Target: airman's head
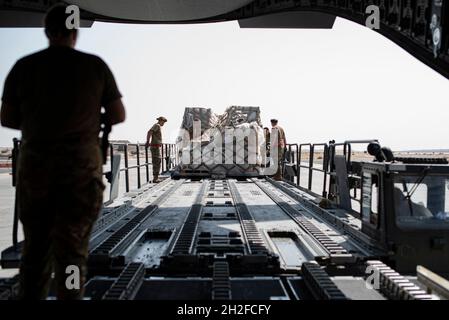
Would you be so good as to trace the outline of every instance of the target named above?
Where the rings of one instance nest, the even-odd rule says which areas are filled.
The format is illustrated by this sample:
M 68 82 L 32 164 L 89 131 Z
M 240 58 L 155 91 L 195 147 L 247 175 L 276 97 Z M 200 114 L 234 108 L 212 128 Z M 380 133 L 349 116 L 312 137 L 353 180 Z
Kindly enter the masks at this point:
M 168 121 L 165 117 L 162 116 L 157 118 L 158 122 L 159 125 L 162 126 Z
M 74 48 L 76 44 L 78 33 L 77 29 L 71 29 L 67 28 L 66 23 L 67 19 L 69 18 L 70 14 L 66 12 L 67 5 L 61 4 L 57 4 L 49 9 L 47 13 L 44 21 L 45 33 L 49 41 L 51 46 L 64 46 Z

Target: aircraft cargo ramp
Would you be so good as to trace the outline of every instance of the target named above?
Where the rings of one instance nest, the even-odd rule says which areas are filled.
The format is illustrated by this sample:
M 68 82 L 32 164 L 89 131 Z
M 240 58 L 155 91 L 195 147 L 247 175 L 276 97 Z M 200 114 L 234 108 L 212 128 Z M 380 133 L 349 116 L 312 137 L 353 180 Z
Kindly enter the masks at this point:
M 174 180 L 167 178 L 161 184 L 147 186 L 126 194 L 103 209 L 103 213 L 96 225 L 91 238 L 89 263 L 90 279 L 86 285 L 86 298 L 91 299 L 194 299 L 252 299 L 427 299 L 438 298 L 376 259 L 386 254 L 369 241 L 362 242 L 344 229 L 351 226 L 355 234 L 360 228 L 359 220 L 338 210 L 326 213 L 334 215 L 335 223 L 331 224 L 319 213 L 322 209 L 303 192 L 286 182 L 276 182 L 269 178 L 257 179 L 225 179 L 221 180 L 203 179 L 198 181 L 187 179 Z M 375 290 L 366 285 L 368 266 L 381 270 L 383 277 L 380 286 Z M 308 206 L 303 201 L 310 201 Z M 2 284 L 7 287 L 8 281 Z
M 179 160 L 181 149 L 175 145 L 162 145 L 162 183 L 151 183 L 148 148 L 138 144 L 110 145 L 110 171 L 105 173 L 110 185 L 110 200 L 106 202 L 92 233 L 89 245 L 88 278 L 86 285 L 86 299 L 127 300 L 137 299 L 162 300 L 269 300 L 323 300 L 372 299 L 419 300 L 448 299 L 449 250 L 449 166 L 446 158 L 417 158 L 395 157 L 391 150 L 381 147 L 377 140 L 355 140 L 342 143 L 288 144 L 282 164 L 282 181 L 276 181 L 264 172 L 269 156 L 252 166 L 263 172 L 256 177 L 244 171 L 234 177 L 233 171 L 225 171 L 217 178 L 213 168 L 202 176 L 193 173 L 176 174 L 185 163 Z M 2 252 L 1 268 L 17 268 L 20 260 L 21 243 L 17 241 L 17 232 L 13 232 L 13 246 Z M 258 108 L 233 107 L 226 112 L 228 116 L 238 110 L 248 110 L 239 115 L 234 127 L 253 122 L 257 124 Z M 18 278 L 0 279 L 0 299 L 16 299 Z M 369 145 L 364 159 L 353 159 L 355 145 Z M 125 177 L 125 192 L 119 197 L 120 175 Z M 198 113 L 210 120 L 209 111 L 190 110 L 186 113 Z M 133 184 L 130 178 L 133 170 L 138 172 Z M 125 166 L 119 166 L 123 155 Z M 15 153 L 20 145 L 16 140 Z M 258 150 L 266 149 L 257 143 Z
M 306 299 L 312 298 L 329 299 L 362 298 L 384 299 L 379 291 L 366 289 L 363 277 L 366 258 L 380 255 L 374 250 L 357 244 L 342 232 L 328 225 L 313 212 L 285 193 L 271 179 L 261 179 L 238 181 L 233 179 L 192 181 L 188 179 L 175 180 L 167 179 L 160 185 L 128 195 L 124 204 L 113 207 L 104 218 L 111 217 L 108 222 L 100 220 L 93 233 L 90 248 L 90 270 L 95 274 L 110 274 L 107 279 L 97 276 L 92 278 L 87 285 L 87 295 L 93 298 L 114 299 Z M 333 271 L 328 273 L 315 260 L 326 262 Z M 420 291 L 422 298 L 431 298 Z M 356 260 L 361 263 L 354 268 Z M 286 188 L 290 185 L 281 183 Z

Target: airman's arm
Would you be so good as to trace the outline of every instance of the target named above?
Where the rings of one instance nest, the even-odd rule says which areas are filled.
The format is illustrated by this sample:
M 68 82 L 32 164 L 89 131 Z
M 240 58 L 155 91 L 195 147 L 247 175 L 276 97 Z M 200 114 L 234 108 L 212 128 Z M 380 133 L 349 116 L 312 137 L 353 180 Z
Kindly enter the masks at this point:
M 21 119 L 20 114 L 18 111 L 18 107 L 6 102 L 3 102 L 1 108 L 1 116 L 0 114 L 1 121 L 1 125 L 8 128 L 20 130 L 21 124 Z
M 126 112 L 122 101 L 121 98 L 120 98 L 111 102 L 107 105 L 104 106 L 105 110 L 106 121 L 107 121 L 109 125 L 113 125 L 124 122 L 126 118 Z
M 151 136 L 152 136 L 154 132 L 153 127 L 154 129 L 154 125 L 149 131 L 148 129 L 147 138 L 147 147 L 151 146 L 150 145 Z
M 4 85 L 4 89 L 2 97 L 2 103 L 0 115 L 1 125 L 8 128 L 21 130 L 22 119 L 20 111 L 20 98 L 18 94 L 18 88 L 20 84 L 19 77 L 21 67 L 20 63 L 16 63 L 11 70 L 6 78 Z
M 104 73 L 104 87 L 101 99 L 101 104 L 105 109 L 105 116 L 107 124 L 111 126 L 125 121 L 126 117 L 126 112 L 122 100 L 121 101 L 122 95 L 118 89 L 117 84 L 111 70 L 109 68 L 104 61 L 100 60 Z
M 153 132 L 151 128 L 147 133 L 147 137 L 146 144 L 147 148 L 149 146 L 151 137 Z

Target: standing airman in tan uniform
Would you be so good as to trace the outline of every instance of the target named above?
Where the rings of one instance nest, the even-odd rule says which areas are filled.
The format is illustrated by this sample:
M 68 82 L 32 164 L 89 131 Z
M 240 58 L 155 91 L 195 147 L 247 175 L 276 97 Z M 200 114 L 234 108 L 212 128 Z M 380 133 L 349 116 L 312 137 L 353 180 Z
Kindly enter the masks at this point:
M 282 162 L 284 158 L 284 154 L 286 146 L 287 145 L 285 133 L 283 128 L 278 125 L 278 121 L 277 119 L 273 119 L 271 120 L 272 130 L 272 134 L 277 131 L 277 141 L 274 142 L 271 146 L 271 150 L 273 150 L 273 148 L 278 148 L 277 171 L 273 178 L 278 181 L 282 181 Z M 277 161 L 274 158 L 273 161 Z M 271 154 L 273 154 L 272 151 Z
M 151 129 L 147 132 L 147 139 L 146 146 L 151 148 L 150 149 L 152 157 L 153 173 L 153 183 L 157 183 L 161 181 L 159 179 L 159 175 L 161 168 L 161 148 L 163 143 L 162 140 L 162 133 L 161 128 L 167 121 L 166 117 L 162 117 L 157 118 L 157 123 L 153 125 Z

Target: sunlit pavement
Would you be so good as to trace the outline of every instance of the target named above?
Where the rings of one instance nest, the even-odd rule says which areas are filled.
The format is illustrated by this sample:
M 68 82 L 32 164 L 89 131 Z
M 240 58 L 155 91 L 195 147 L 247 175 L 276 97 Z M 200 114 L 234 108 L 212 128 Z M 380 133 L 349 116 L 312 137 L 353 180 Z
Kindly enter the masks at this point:
M 12 238 L 13 220 L 14 206 L 15 190 L 12 186 L 12 177 L 8 169 L 1 168 L 0 171 L 0 252 L 4 250 L 12 245 Z M 137 188 L 137 174 L 136 170 L 130 170 L 129 175 L 130 190 Z M 10 277 L 16 274 L 19 270 L 4 270 L 0 268 L 0 278 Z M 125 193 L 125 177 L 123 172 L 120 177 L 119 194 Z M 109 200 L 109 187 L 105 178 L 104 180 L 106 187 L 104 194 L 104 201 Z M 145 178 L 146 175 L 145 168 L 142 168 L 141 173 L 141 178 L 142 184 L 146 182 Z M 22 227 L 19 225 L 18 239 L 19 241 L 23 240 Z M 130 165 L 134 165 L 136 164 L 134 159 L 130 159 Z M 105 165 L 104 171 L 110 170 L 109 165 Z M 150 171 L 149 173 L 151 179 L 152 177 L 152 171 L 150 166 Z
M 11 175 L 3 169 L 0 173 L 0 252 L 12 245 L 12 231 L 13 223 L 14 201 L 14 197 L 15 189 L 11 186 L 12 181 Z M 17 270 L 4 270 L 0 269 L 0 278 L 4 277 L 8 277 L 12 276 L 17 273 Z M 21 228 L 19 228 L 19 241 L 23 239 Z

